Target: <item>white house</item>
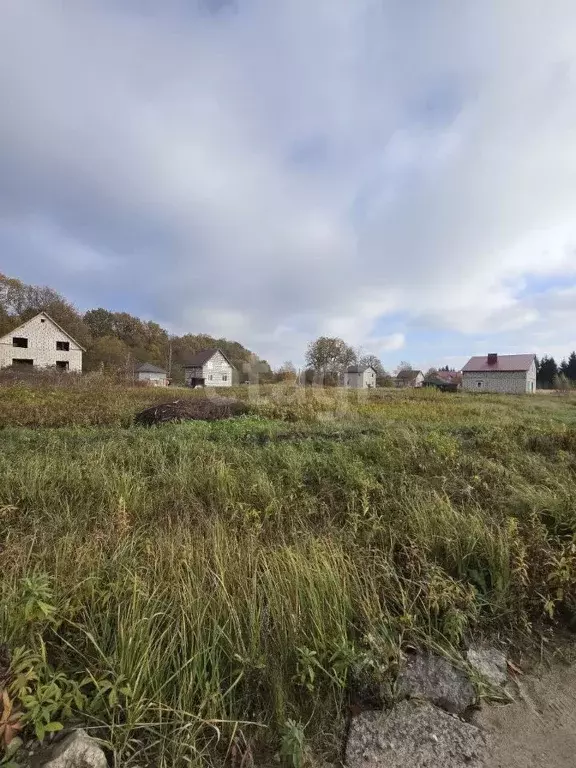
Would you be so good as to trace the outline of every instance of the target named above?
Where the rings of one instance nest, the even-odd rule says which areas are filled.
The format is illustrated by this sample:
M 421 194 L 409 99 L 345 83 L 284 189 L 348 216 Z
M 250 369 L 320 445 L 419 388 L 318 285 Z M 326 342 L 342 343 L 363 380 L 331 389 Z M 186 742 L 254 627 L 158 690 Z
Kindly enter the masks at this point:
M 12 366 L 40 367 L 38 368 L 54 367 L 62 370 L 81 372 L 82 368 L 82 355 L 84 348 L 77 342 L 62 328 L 44 312 L 40 313 L 0 338 L 0 368 Z
M 136 379 L 140 382 L 145 382 L 150 386 L 168 386 L 167 372 L 161 368 L 150 363 L 143 363 L 136 368 Z
M 394 382 L 396 387 L 401 388 L 419 388 L 423 386 L 425 377 L 422 371 L 409 369 L 401 369 L 397 374 Z
M 343 378 L 344 386 L 350 388 L 372 388 L 376 387 L 376 380 L 377 374 L 375 369 L 371 366 L 351 366 L 345 371 Z
M 185 363 L 184 367 L 185 381 L 186 385 L 193 387 L 200 386 L 231 387 L 233 383 L 233 376 L 234 368 L 228 359 L 220 349 L 208 349 L 197 353 Z
M 484 357 L 472 357 L 464 367 L 462 371 L 463 379 L 463 389 L 468 391 L 483 392 L 513 393 L 514 394 L 533 393 L 536 389 L 536 359 L 534 354 L 508 355 L 499 355 L 494 352 Z

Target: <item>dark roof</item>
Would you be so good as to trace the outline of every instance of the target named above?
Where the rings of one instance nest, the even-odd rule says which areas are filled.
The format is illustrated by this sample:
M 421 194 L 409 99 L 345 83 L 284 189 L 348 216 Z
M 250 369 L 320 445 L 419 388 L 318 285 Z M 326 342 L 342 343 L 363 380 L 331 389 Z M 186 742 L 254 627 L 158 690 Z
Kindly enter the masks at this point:
M 203 350 L 195 354 L 184 363 L 184 368 L 197 367 L 203 367 L 216 353 L 220 353 L 232 367 L 234 367 L 228 358 L 222 350 L 218 348 L 212 348 Z
M 498 355 L 497 359 L 495 363 L 488 363 L 488 357 L 477 356 L 471 358 L 461 371 L 466 372 L 527 372 L 530 368 L 535 358 L 535 354 L 522 354 L 518 355 Z
M 366 370 L 370 369 L 376 372 L 373 366 L 351 366 L 347 368 L 346 373 L 356 373 L 361 374 L 365 372 Z
M 398 372 L 396 378 L 403 380 L 413 380 L 422 372 L 418 370 L 407 369 L 403 369 Z
M 163 369 L 150 363 L 143 363 L 136 368 L 136 372 L 142 372 L 155 373 L 166 374 L 166 371 Z

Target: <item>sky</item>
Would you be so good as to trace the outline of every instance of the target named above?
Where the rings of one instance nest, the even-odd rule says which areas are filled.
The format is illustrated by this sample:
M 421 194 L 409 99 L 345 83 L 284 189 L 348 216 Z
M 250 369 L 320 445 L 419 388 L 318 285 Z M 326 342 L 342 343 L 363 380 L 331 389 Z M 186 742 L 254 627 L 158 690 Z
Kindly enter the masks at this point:
M 320 335 L 338 335 L 361 352 L 377 354 L 391 370 L 403 359 L 419 367 L 448 364 L 458 368 L 471 354 L 530 352 L 565 356 L 576 344 L 576 3 L 565 0 L 185 0 L 0 0 L 0 271 L 34 284 L 49 284 L 82 309 L 101 306 L 155 320 L 174 333 L 208 333 L 238 340 L 277 366 L 288 358 L 300 365 L 308 342 Z

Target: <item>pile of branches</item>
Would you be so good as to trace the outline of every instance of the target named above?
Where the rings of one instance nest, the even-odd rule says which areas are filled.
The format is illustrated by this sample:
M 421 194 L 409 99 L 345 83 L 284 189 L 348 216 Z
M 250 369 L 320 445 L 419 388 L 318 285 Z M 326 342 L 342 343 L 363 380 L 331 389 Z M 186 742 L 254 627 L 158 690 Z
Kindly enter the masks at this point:
M 244 401 L 229 397 L 216 396 L 212 397 L 193 398 L 158 404 L 144 410 L 135 416 L 135 424 L 150 426 L 173 422 L 181 422 L 191 420 L 204 420 L 209 421 L 225 419 L 244 414 L 248 411 L 248 406 Z

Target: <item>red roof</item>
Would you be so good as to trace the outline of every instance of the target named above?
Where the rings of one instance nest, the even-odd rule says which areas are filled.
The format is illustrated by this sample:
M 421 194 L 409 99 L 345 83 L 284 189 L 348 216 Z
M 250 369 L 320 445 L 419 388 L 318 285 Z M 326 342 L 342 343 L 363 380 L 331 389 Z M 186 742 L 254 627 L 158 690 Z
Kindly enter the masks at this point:
M 448 382 L 461 379 L 461 373 L 454 371 L 447 371 L 441 370 L 434 373 L 435 377 L 442 379 Z
M 462 369 L 463 372 L 489 372 L 493 371 L 502 372 L 525 372 L 529 370 L 535 358 L 535 354 L 523 354 L 519 355 L 498 355 L 495 363 L 488 363 L 488 356 L 482 356 L 472 357 Z

